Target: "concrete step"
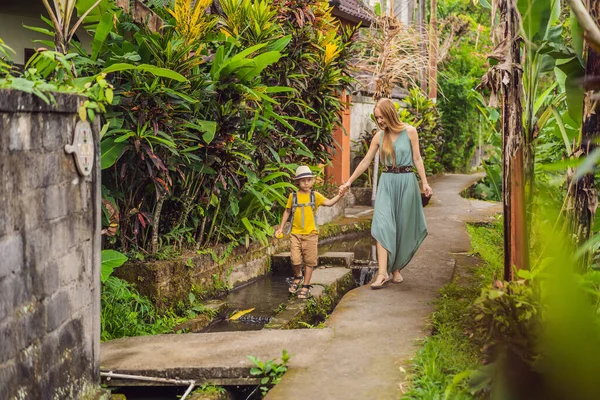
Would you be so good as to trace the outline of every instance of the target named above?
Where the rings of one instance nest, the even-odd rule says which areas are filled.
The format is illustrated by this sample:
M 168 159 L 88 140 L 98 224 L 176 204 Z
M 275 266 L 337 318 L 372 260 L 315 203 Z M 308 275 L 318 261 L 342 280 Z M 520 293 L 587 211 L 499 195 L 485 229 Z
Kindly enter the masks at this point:
M 319 266 L 337 266 L 350 267 L 354 259 L 354 252 L 328 252 L 319 256 Z M 285 272 L 290 271 L 291 265 L 290 256 L 290 252 L 283 252 L 271 256 L 271 272 Z
M 289 364 L 291 368 L 309 368 L 314 359 L 318 358 L 333 336 L 333 329 L 319 329 L 282 330 L 266 329 L 255 331 L 182 334 L 170 334 L 124 338 L 100 343 L 101 370 L 105 372 L 111 371 L 115 373 L 196 381 L 200 385 L 206 383 L 221 385 L 251 385 L 260 383 L 260 378 L 250 375 L 250 369 L 253 365 L 246 356 L 253 355 L 264 361 L 274 359 L 280 362 L 282 350 L 286 349 L 292 356 Z M 125 386 L 162 385 L 158 383 L 139 381 L 102 378 L 102 382 L 111 387 Z
M 345 217 L 348 218 L 359 218 L 367 216 L 372 214 L 374 210 L 372 207 L 364 206 L 354 206 L 352 207 L 347 207 L 345 210 Z

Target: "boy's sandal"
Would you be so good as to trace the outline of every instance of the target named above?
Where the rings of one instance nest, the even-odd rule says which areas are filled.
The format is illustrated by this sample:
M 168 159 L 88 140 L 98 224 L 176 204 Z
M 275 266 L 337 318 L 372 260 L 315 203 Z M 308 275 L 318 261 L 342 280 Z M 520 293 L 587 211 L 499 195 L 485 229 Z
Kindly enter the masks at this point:
M 380 289 L 387 285 L 390 281 L 390 277 L 384 274 L 378 273 L 376 276 L 376 278 L 374 283 L 370 285 L 372 289 Z M 381 276 L 385 278 L 380 284 L 377 284 L 377 279 L 380 275 Z
M 312 287 L 312 285 L 302 285 L 302 287 L 297 295 L 297 298 L 300 299 L 308 299 L 312 298 L 312 294 L 311 294 L 310 290 Z
M 292 276 L 289 280 L 289 289 L 288 289 L 290 293 L 296 293 L 300 286 L 303 284 L 304 280 L 304 276 L 302 275 L 300 276 Z

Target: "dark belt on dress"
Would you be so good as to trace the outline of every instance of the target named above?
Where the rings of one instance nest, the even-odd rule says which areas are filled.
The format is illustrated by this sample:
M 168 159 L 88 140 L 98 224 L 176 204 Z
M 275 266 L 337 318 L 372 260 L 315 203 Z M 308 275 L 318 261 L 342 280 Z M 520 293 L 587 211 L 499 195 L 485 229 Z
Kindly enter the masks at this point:
M 394 174 L 403 173 L 409 173 L 413 172 L 413 167 L 411 166 L 400 166 L 388 167 L 386 166 L 383 171 L 383 173 L 396 173 Z

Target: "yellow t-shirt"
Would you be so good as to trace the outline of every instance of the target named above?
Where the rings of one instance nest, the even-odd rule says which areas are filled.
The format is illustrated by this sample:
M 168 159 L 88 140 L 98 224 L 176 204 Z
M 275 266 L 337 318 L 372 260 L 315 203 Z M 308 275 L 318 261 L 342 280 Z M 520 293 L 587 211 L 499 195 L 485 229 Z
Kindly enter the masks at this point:
M 295 211 L 295 215 L 293 216 L 293 220 L 291 234 L 307 235 L 313 233 L 317 233 L 318 229 L 315 225 L 315 220 L 313 214 L 312 207 L 308 206 L 304 207 L 298 206 Z M 298 198 L 298 204 L 306 204 L 310 202 L 310 193 L 303 193 L 297 192 Z M 325 202 L 326 198 L 316 191 L 314 192 L 315 198 L 315 210 Z M 286 208 L 291 209 L 293 202 L 293 197 L 290 193 Z M 304 209 L 304 228 L 302 228 L 302 209 Z

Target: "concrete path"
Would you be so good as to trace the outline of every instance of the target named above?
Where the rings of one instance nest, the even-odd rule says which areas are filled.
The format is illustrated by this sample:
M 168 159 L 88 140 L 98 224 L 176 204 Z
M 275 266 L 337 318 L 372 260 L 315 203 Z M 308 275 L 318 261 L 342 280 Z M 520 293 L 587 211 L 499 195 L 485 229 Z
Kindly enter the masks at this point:
M 416 351 L 415 341 L 425 336 L 426 319 L 432 310 L 431 302 L 439 289 L 450 280 L 453 270 L 453 253 L 470 251 L 470 244 L 464 221 L 489 221 L 491 216 L 501 211 L 500 205 L 461 198 L 458 193 L 480 178 L 480 175 L 448 175 L 433 183 L 435 195 L 425 210 L 429 234 L 412 261 L 403 271 L 405 281 L 398 285 L 390 285 L 382 290 L 374 291 L 368 286 L 360 287 L 346 294 L 326 323 L 326 333 L 330 329 L 333 333 L 326 343 L 316 342 L 303 348 L 302 352 L 293 351 L 290 370 L 284 375 L 282 382 L 270 391 L 266 398 L 270 400 L 304 400 L 308 399 L 357 400 L 395 400 L 401 398 L 401 387 L 404 377 L 400 369 Z M 314 354 L 314 347 L 318 348 L 318 356 L 310 358 L 311 362 L 306 366 L 307 354 Z

